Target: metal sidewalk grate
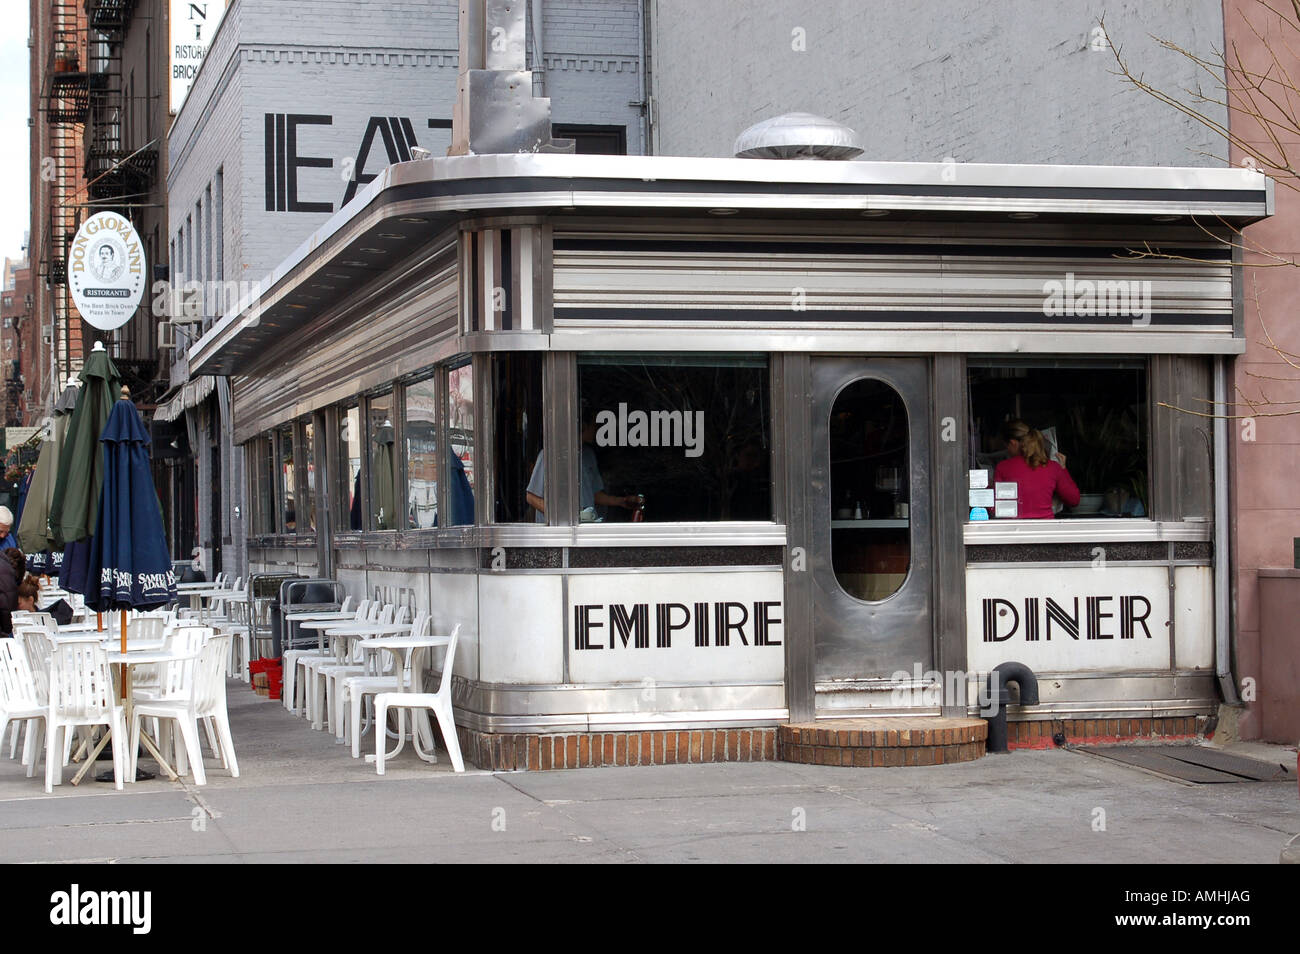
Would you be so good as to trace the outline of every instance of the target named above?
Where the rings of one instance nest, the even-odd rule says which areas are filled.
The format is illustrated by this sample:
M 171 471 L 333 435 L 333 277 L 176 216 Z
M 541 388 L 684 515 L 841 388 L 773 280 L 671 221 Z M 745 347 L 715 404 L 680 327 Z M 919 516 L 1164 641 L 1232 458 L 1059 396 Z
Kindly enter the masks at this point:
M 1244 782 L 1295 781 L 1295 770 L 1282 763 L 1276 764 L 1229 754 L 1197 745 L 1167 745 L 1163 746 L 1096 746 L 1080 747 L 1076 750 L 1198 784 L 1214 784 Z

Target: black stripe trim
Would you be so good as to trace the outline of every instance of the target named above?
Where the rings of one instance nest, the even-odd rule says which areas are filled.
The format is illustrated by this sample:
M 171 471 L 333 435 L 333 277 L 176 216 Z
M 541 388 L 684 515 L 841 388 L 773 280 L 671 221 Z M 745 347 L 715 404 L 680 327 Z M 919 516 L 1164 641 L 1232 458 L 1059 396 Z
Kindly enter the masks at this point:
M 1051 325 L 1063 331 L 1073 325 L 1133 325 L 1135 319 L 1129 315 L 1076 317 L 1048 316 L 1036 312 L 988 311 L 861 310 L 721 309 L 624 308 L 600 306 L 591 308 L 557 307 L 554 311 L 555 320 L 666 321 L 739 321 L 788 324 L 794 322 L 943 323 L 984 323 Z M 1150 325 L 1187 325 L 1217 327 L 1232 327 L 1232 313 L 1211 314 L 1189 313 L 1154 313 L 1150 315 Z
M 687 252 L 745 254 L 763 254 L 884 255 L 1052 258 L 1138 260 L 1132 253 L 1134 247 L 1058 246 L 1040 244 L 1010 245 L 877 243 L 867 242 L 858 243 L 778 240 L 774 241 L 621 239 L 616 237 L 584 238 L 558 238 L 554 240 L 555 251 L 634 252 Z M 1169 253 L 1209 261 L 1231 262 L 1231 250 L 1226 248 L 1206 248 L 1178 246 L 1165 249 Z

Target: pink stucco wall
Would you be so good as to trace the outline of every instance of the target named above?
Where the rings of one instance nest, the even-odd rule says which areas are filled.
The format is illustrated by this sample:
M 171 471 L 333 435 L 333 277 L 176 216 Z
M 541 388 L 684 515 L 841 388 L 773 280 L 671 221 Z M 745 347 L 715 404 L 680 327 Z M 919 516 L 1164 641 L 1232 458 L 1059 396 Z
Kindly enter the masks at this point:
M 1286 705 L 1287 687 L 1276 684 L 1286 668 L 1263 663 L 1300 653 L 1300 618 L 1287 627 L 1276 622 L 1261 628 L 1259 568 L 1293 566 L 1293 538 L 1300 537 L 1300 402 L 1300 383 L 1300 319 L 1295 308 L 1300 299 L 1300 266 L 1262 267 L 1271 259 L 1257 250 L 1244 255 L 1244 323 L 1247 352 L 1234 362 L 1230 379 L 1236 402 L 1247 398 L 1265 403 L 1254 411 L 1241 405 L 1233 413 L 1252 416 L 1253 423 L 1233 421 L 1230 466 L 1238 675 L 1255 679 L 1259 691 L 1238 724 L 1242 739 L 1265 739 L 1264 705 Z M 1300 66 L 1293 51 L 1300 47 L 1300 32 L 1279 22 L 1258 0 L 1224 0 L 1225 47 L 1236 50 L 1247 64 L 1264 69 L 1272 60 L 1269 44 L 1290 64 L 1290 73 L 1300 83 Z M 1300 258 L 1300 176 L 1277 183 L 1275 216 L 1246 230 L 1245 245 Z M 1258 123 L 1234 109 L 1231 130 L 1269 155 L 1277 155 L 1277 147 L 1268 142 Z M 1300 163 L 1300 138 L 1282 140 L 1291 163 Z M 1288 723 L 1272 714 L 1266 723 L 1275 732 Z M 1247 155 L 1241 148 L 1232 149 L 1231 161 L 1240 166 Z M 1296 743 L 1296 735 L 1268 740 Z M 1233 106 L 1241 105 L 1241 97 L 1232 96 Z M 1291 93 L 1292 104 L 1300 100 L 1300 94 Z M 1300 587 L 1300 579 L 1287 581 Z

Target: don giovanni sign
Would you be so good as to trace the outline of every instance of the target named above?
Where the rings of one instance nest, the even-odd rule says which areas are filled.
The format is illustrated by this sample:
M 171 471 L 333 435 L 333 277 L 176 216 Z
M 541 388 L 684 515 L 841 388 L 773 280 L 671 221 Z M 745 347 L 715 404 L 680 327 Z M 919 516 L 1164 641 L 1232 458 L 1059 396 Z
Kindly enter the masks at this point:
M 75 307 L 87 323 L 100 331 L 111 331 L 127 323 L 136 311 L 144 291 L 146 264 L 141 241 L 131 222 L 117 213 L 101 212 L 88 219 L 77 232 L 69 254 L 68 283 Z

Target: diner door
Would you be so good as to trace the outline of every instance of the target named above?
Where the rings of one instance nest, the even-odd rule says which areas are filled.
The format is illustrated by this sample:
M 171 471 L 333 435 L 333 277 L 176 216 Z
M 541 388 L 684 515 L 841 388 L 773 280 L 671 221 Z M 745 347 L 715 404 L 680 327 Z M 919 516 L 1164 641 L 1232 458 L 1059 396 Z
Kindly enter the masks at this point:
M 825 357 L 812 359 L 810 490 L 807 511 L 812 544 L 816 703 L 819 709 L 859 709 L 889 706 L 895 672 L 933 669 L 930 444 L 932 427 L 927 360 L 912 358 Z

